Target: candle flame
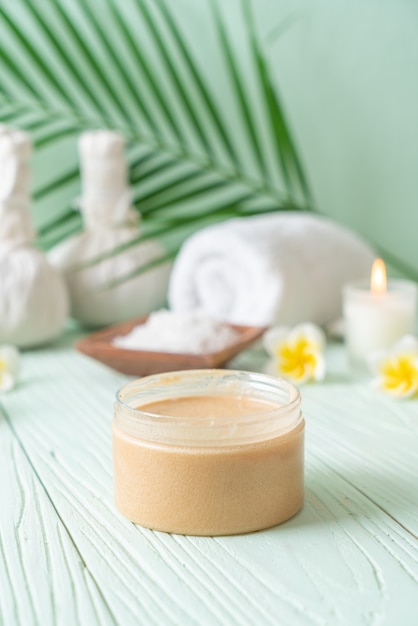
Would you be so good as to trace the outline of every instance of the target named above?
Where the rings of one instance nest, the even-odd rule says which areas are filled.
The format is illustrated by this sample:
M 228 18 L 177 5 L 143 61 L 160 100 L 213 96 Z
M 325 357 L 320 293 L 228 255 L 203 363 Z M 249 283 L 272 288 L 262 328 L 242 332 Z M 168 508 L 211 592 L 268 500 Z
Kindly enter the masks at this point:
M 386 267 L 384 261 L 379 258 L 374 261 L 371 272 L 371 289 L 372 293 L 379 294 L 386 293 L 387 288 L 387 284 Z

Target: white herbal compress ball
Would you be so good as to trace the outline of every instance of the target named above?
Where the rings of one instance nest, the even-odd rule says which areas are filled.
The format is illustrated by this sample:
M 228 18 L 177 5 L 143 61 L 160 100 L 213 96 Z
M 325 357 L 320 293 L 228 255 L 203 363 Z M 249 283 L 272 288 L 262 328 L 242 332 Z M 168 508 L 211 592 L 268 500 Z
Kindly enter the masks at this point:
M 114 323 L 147 313 L 163 305 L 166 297 L 170 267 L 167 263 L 158 266 L 110 288 L 108 284 L 151 262 L 164 254 L 164 250 L 156 240 L 148 240 L 131 247 L 124 252 L 86 268 L 79 269 L 75 267 L 140 236 L 139 215 L 130 205 L 131 196 L 127 181 L 127 166 L 124 154 L 124 139 L 116 132 L 102 130 L 83 133 L 80 138 L 79 145 L 82 181 L 82 195 L 80 203 L 84 221 L 84 231 L 61 243 L 52 250 L 49 257 L 52 263 L 64 273 L 70 292 L 72 316 L 90 326 L 100 326 Z
M 47 261 L 44 255 L 33 246 L 34 232 L 29 211 L 29 185 L 30 179 L 28 161 L 31 151 L 31 143 L 26 133 L 0 125 L 0 343 L 13 344 L 20 347 L 36 346 L 54 338 L 61 333 L 68 311 L 68 297 L 64 282 L 60 275 Z

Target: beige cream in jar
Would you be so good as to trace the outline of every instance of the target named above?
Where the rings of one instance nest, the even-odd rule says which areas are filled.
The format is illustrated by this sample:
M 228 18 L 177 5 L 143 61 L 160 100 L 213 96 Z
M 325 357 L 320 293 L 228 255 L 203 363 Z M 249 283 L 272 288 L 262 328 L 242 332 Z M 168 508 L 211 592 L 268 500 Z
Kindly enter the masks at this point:
M 113 427 L 115 498 L 117 508 L 131 521 L 156 530 L 189 535 L 225 535 L 251 532 L 279 524 L 294 515 L 303 505 L 304 422 L 300 409 L 300 395 L 296 388 L 284 380 L 256 373 L 228 370 L 192 370 L 155 375 L 136 380 L 122 387 L 117 397 Z

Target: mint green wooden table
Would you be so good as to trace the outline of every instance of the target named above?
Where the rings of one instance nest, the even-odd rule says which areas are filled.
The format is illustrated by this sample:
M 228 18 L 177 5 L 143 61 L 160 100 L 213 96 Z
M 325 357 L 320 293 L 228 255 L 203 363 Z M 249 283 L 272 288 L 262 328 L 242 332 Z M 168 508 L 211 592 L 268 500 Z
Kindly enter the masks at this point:
M 127 378 L 71 350 L 74 334 L 69 333 L 53 348 L 25 353 L 20 386 L 1 398 L 0 434 L 1 484 L 0 534 L 0 624 L 6 626 L 119 624 L 124 626 L 209 625 L 418 626 L 418 401 L 394 402 L 372 391 L 364 381 L 353 381 L 345 367 L 343 350 L 337 346 L 329 348 L 330 375 L 324 384 L 303 388 L 302 396 L 307 425 L 306 460 L 306 496 L 303 511 L 287 523 L 265 532 L 226 538 L 192 538 L 153 532 L 133 525 L 119 515 L 113 505 L 110 425 L 114 392 Z M 240 356 L 233 365 L 248 369 L 261 367 L 264 356 L 256 349 Z

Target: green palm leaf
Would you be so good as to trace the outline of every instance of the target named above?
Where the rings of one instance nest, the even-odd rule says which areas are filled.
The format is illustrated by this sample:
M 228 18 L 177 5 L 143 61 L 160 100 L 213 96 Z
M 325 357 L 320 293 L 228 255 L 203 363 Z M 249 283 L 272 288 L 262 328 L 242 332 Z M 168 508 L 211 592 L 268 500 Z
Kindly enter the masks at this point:
M 206 224 L 234 216 L 284 209 L 313 209 L 313 202 L 308 183 L 284 113 L 284 108 L 253 25 L 250 0 L 242 0 L 242 15 L 244 20 L 250 66 L 244 61 L 226 21 L 219 0 L 206 0 L 211 20 L 213 40 L 219 59 L 217 70 L 224 83 L 228 85 L 227 108 L 213 87 L 207 69 L 200 60 L 169 0 L 71 0 L 46 0 L 35 4 L 30 0 L 18 0 L 0 5 L 0 121 L 25 129 L 32 134 L 36 152 L 35 161 L 53 163 L 34 184 L 33 211 L 39 231 L 39 245 L 46 249 L 81 229 L 81 216 L 71 207 L 79 191 L 79 174 L 75 142 L 79 133 L 90 128 L 113 128 L 123 133 L 127 139 L 134 204 L 143 215 L 143 231 L 140 237 L 128 245 L 135 245 L 152 236 L 158 236 L 167 245 L 167 255 L 171 258 L 187 235 Z M 127 249 L 126 243 L 107 254 L 118 254 Z
M 206 209 L 202 215 L 196 208 L 191 223 L 198 227 L 207 214 L 216 212 L 219 201 L 232 202 L 237 214 L 239 207 L 234 200 L 244 191 L 279 208 L 298 206 L 290 185 L 277 186 L 267 167 L 268 154 L 258 136 L 255 112 L 249 99 L 238 54 L 228 36 L 221 13 L 215 2 L 210 2 L 214 24 L 220 38 L 224 62 L 223 72 L 232 85 L 233 115 L 240 115 L 248 138 L 250 155 L 258 165 L 256 173 L 244 164 L 240 143 L 229 127 L 228 121 L 195 57 L 192 47 L 188 45 L 169 4 L 163 0 L 153 4 L 144 0 L 136 0 L 122 6 L 114 0 L 96 2 L 79 0 L 70 5 L 59 0 L 46 0 L 38 7 L 25 0 L 0 8 L 0 54 L 7 71 L 0 78 L 0 92 L 4 99 L 0 119 L 31 131 L 37 152 L 52 148 L 66 138 L 75 140 L 77 134 L 87 128 L 110 127 L 124 132 L 131 144 L 141 146 L 142 155 L 131 160 L 131 175 L 135 204 L 144 215 L 144 221 L 161 221 L 171 209 L 177 216 L 181 203 L 202 202 Z M 78 178 L 78 163 L 72 160 L 64 171 L 50 173 L 49 177 L 34 189 L 34 212 L 37 223 L 41 225 L 41 242 L 46 246 L 80 227 L 80 220 L 70 208 Z M 43 208 L 58 190 L 66 195 L 66 201 L 44 220 Z M 136 33 L 134 25 L 140 22 L 147 28 L 148 40 L 144 45 Z M 12 58 L 9 52 L 12 47 L 16 53 Z M 286 162 L 287 155 L 282 158 L 281 168 Z M 36 45 L 41 38 L 43 46 Z M 160 69 L 155 73 L 156 62 Z

